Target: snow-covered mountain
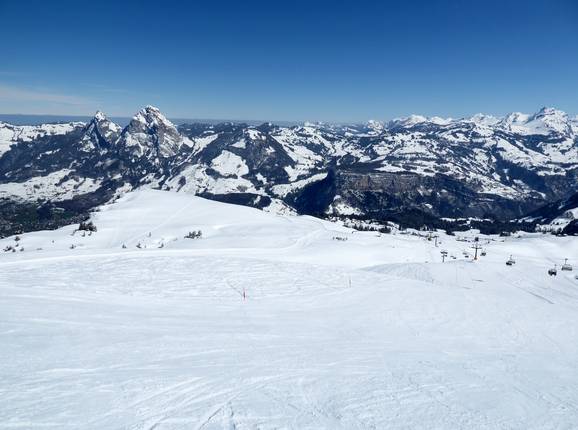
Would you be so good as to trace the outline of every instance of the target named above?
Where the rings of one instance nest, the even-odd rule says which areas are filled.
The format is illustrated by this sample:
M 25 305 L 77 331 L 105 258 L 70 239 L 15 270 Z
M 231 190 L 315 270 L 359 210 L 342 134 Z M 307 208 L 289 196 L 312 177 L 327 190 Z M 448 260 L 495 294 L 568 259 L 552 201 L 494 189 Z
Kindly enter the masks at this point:
M 544 107 L 532 116 L 520 113 L 512 113 L 507 116 L 500 122 L 500 126 L 506 130 L 528 135 L 544 135 L 555 134 L 567 137 L 573 136 L 572 124 L 569 119 L 567 114 L 561 111 L 552 108 Z
M 461 119 L 428 118 L 416 115 L 387 122 L 370 121 L 366 124 L 341 125 L 310 123 L 298 126 L 278 126 L 268 123 L 257 126 L 231 123 L 174 125 L 155 107 L 147 106 L 136 114 L 123 130 L 99 111 L 89 123 L 49 124 L 38 126 L 14 126 L 0 122 L 0 214 L 7 218 L 5 206 L 13 212 L 15 203 L 43 208 L 49 203 L 74 214 L 107 200 L 130 189 L 149 187 L 192 193 L 214 199 L 278 211 L 397 220 L 410 218 L 418 224 L 441 218 L 479 217 L 518 218 L 544 205 L 566 198 L 578 189 L 578 120 L 552 108 L 544 108 L 531 115 L 515 113 L 499 118 L 481 114 Z
M 20 126 L 8 124 L 0 121 L 0 157 L 6 152 L 7 152 L 15 145 L 20 142 L 30 142 L 42 139 L 43 138 L 53 136 L 61 136 L 69 133 L 83 126 L 83 124 L 78 122 L 61 124 L 44 124 L 36 126 Z

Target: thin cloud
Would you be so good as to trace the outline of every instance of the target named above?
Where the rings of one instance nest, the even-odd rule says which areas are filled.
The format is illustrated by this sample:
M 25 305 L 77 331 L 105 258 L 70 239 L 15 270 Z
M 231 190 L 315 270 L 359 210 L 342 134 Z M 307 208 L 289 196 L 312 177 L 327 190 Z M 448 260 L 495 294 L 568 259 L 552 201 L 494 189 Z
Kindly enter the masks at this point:
M 0 101 L 23 102 L 45 102 L 70 105 L 73 106 L 81 106 L 91 104 L 91 101 L 82 97 L 58 93 L 39 90 L 28 89 L 10 86 L 0 84 Z

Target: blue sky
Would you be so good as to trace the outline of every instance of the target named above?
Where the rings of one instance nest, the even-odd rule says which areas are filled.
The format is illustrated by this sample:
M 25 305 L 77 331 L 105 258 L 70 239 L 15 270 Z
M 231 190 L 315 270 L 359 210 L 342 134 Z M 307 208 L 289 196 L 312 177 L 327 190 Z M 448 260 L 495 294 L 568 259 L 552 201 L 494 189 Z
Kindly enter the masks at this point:
M 116 116 L 130 116 L 143 105 L 154 104 L 170 117 L 232 119 L 356 121 L 393 118 L 413 113 L 459 117 L 479 112 L 501 114 L 513 111 L 533 112 L 544 105 L 557 107 L 574 115 L 578 113 L 578 2 L 573 0 L 429 1 L 181 1 L 16 1 L 0 0 L 0 113 L 90 114 L 99 109 Z

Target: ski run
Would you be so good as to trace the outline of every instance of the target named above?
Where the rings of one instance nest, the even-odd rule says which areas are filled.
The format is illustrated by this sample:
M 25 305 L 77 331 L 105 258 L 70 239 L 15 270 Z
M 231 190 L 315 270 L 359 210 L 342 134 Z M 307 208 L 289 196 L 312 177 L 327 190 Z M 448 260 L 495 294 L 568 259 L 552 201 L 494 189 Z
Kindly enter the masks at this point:
M 395 230 L 390 234 L 354 231 L 342 225 L 305 216 L 280 215 L 203 199 L 186 194 L 142 189 L 127 194 L 91 214 L 92 229 L 76 231 L 78 224 L 51 231 L 34 232 L 0 239 L 0 429 L 128 429 L 133 430 L 234 429 L 577 429 L 578 417 L 578 271 L 561 270 L 564 263 L 578 263 L 578 240 L 537 233 L 506 236 L 476 236 L 475 231 L 430 237 L 424 232 Z M 556 266 L 557 276 L 547 275 Z M 448 251 L 443 264 L 441 251 Z

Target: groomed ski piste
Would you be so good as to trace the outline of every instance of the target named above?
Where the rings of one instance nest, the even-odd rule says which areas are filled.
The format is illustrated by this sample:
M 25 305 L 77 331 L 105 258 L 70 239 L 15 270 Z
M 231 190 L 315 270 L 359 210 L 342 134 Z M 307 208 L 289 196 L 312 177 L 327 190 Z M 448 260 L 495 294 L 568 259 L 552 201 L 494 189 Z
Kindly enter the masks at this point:
M 577 429 L 578 417 L 578 271 L 560 271 L 564 258 L 578 259 L 578 239 L 539 234 L 479 237 L 485 255 L 473 262 L 473 232 L 448 236 L 440 233 L 437 243 L 419 235 L 354 231 L 338 224 L 302 216 L 283 216 L 170 192 L 142 190 L 125 195 L 91 215 L 97 232 L 76 231 L 77 225 L 0 240 L 0 428 L 169 430 L 174 429 Z M 200 230 L 203 237 L 187 240 L 187 233 Z M 546 273 L 557 264 L 557 277 Z M 442 264 L 441 250 L 449 252 Z M 516 263 L 507 267 L 510 254 Z M 1 252 L 9 246 L 17 251 Z

